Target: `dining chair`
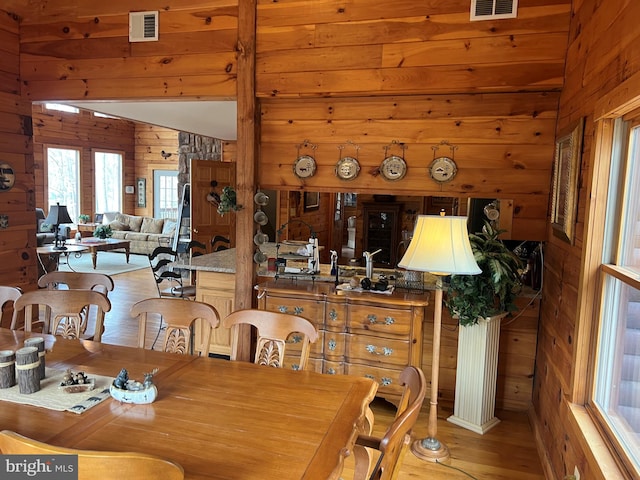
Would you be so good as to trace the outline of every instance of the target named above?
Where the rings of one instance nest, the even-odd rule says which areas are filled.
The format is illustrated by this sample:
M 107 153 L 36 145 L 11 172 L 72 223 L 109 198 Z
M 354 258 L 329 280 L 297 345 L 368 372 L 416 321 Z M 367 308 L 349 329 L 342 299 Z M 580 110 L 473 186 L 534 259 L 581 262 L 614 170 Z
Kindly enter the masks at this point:
M 6 455 L 78 455 L 78 467 L 77 476 L 78 480 L 91 480 L 95 479 L 108 480 L 120 480 L 124 477 L 139 480 L 184 480 L 184 471 L 182 466 L 170 460 L 153 455 L 134 452 L 122 452 L 87 450 L 74 449 L 55 446 L 32 439 L 8 430 L 2 430 L 0 434 L 0 451 Z
M 196 290 L 194 285 L 184 285 L 181 272 L 174 269 L 168 265 L 172 263 L 177 259 L 177 253 L 169 247 L 156 247 L 148 257 L 158 290 L 159 297 L 167 297 L 189 299 L 194 299 L 196 294 Z
M 285 354 L 288 347 L 295 344 L 301 345 L 301 349 L 298 363 L 292 363 L 292 370 L 305 370 L 308 361 L 310 350 L 310 344 L 318 340 L 318 333 L 314 325 L 308 320 L 302 317 L 294 315 L 257 309 L 246 309 L 233 312 L 222 321 L 225 328 L 230 328 L 235 325 L 248 324 L 255 326 L 257 330 L 256 350 L 254 362 L 258 364 L 281 368 L 285 365 Z M 237 356 L 238 332 L 236 327 L 233 332 L 231 359 L 235 360 Z
M 212 252 L 216 252 L 231 248 L 230 247 L 230 240 L 223 236 L 219 235 L 215 235 L 211 241 Z
M 5 310 L 5 306 L 10 304 L 12 309 L 16 300 L 21 296 L 22 292 L 19 288 L 8 286 L 0 286 L 0 326 L 5 326 L 4 317 Z
M 218 327 L 220 322 L 219 315 L 216 309 L 211 305 L 197 301 L 185 302 L 178 299 L 164 298 L 149 298 L 138 302 L 131 307 L 130 313 L 132 317 L 138 317 L 139 322 L 138 339 L 138 348 L 144 348 L 145 344 L 147 320 L 148 314 L 159 314 L 166 325 L 162 351 L 185 354 L 196 352 L 203 356 L 208 356 L 209 352 L 212 330 Z M 203 320 L 199 325 L 199 335 L 195 336 L 197 340 L 192 342 L 194 322 L 199 319 Z
M 17 329 L 17 322 L 18 314 L 24 311 L 24 331 L 32 332 L 34 315 L 38 318 L 39 306 L 45 306 L 45 315 L 43 321 L 43 332 L 61 336 L 65 338 L 76 339 L 92 339 L 90 335 L 85 335 L 83 319 L 83 313 L 88 306 L 94 305 L 102 312 L 98 318 L 104 318 L 103 313 L 111 310 L 111 303 L 107 297 L 98 291 L 86 290 L 55 290 L 41 289 L 23 293 L 14 304 L 14 313 L 10 329 Z M 96 331 L 102 331 L 102 325 L 96 324 Z
M 82 272 L 52 271 L 41 276 L 38 280 L 38 286 L 41 288 L 58 289 L 60 285 L 66 285 L 67 289 L 92 290 L 97 291 L 108 297 L 108 293 L 114 290 L 114 282 L 111 276 L 102 273 L 94 272 Z M 101 325 L 101 329 L 94 331 L 93 340 L 99 342 L 104 331 L 104 318 L 105 312 L 97 308 L 95 322 L 96 326 Z M 88 306 L 83 313 L 83 320 L 82 331 L 86 331 L 89 315 L 89 310 Z
M 426 392 L 426 379 L 421 369 L 413 366 L 407 366 L 401 373 L 399 378 L 404 390 L 394 420 L 380 439 L 369 434 L 362 434 L 357 437 L 354 449 L 355 469 L 354 480 L 389 480 L 396 479 L 402 463 L 403 458 L 411 441 L 411 431 L 419 416 Z M 369 449 L 377 450 L 379 454 L 375 465 L 371 469 L 373 451 Z M 371 418 L 366 418 L 369 424 L 366 428 L 371 429 Z

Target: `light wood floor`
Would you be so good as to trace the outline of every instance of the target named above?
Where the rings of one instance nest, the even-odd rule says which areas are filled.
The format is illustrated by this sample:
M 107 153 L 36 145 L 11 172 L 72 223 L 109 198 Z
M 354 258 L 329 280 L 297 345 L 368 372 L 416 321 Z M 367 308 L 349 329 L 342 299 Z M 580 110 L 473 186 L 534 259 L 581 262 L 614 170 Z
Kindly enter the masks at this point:
M 406 455 L 398 480 L 421 479 L 452 480 L 473 478 L 487 480 L 503 480 L 516 478 L 520 480 L 542 480 L 544 476 L 534 442 L 532 433 L 526 413 L 498 412 L 498 417 L 503 421 L 485 435 L 479 435 L 447 422 L 446 418 L 452 413 L 451 405 L 439 405 L 438 438 L 449 446 L 451 457 L 449 465 L 434 464 L 421 461 L 410 452 Z M 110 295 L 112 310 L 106 315 L 103 342 L 122 345 L 135 346 L 137 335 L 137 321 L 129 316 L 129 307 L 138 300 L 158 295 L 150 268 L 112 276 L 116 287 Z M 374 435 L 381 435 L 392 420 L 395 413 L 395 407 L 384 401 L 376 399 L 372 406 L 375 416 Z M 414 437 L 421 438 L 425 437 L 429 402 L 427 400 L 414 431 Z M 147 334 L 146 344 L 149 349 L 159 328 L 157 324 L 152 326 Z M 352 475 L 352 464 L 348 461 L 342 478 L 349 480 Z

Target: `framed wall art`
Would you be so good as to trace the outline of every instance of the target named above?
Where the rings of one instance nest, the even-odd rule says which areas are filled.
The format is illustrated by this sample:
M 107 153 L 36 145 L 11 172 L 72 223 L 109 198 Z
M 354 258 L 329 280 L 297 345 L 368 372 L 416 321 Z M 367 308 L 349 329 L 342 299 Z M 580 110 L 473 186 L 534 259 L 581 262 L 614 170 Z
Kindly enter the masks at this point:
M 553 184 L 551 210 L 551 221 L 554 234 L 565 241 L 572 244 L 575 230 L 578 188 L 584 125 L 584 116 L 575 125 L 570 132 L 558 138 L 556 142 L 553 176 Z
M 304 192 L 304 211 L 314 210 L 319 208 L 319 192 Z
M 146 207 L 146 178 L 139 177 L 136 182 L 137 192 L 137 207 Z

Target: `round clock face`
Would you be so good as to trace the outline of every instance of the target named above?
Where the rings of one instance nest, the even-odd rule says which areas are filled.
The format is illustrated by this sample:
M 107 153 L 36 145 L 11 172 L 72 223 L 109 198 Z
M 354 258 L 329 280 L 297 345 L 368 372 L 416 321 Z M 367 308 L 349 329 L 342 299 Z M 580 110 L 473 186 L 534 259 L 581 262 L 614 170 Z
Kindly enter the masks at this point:
M 15 175 L 13 169 L 9 164 L 5 163 L 0 163 L 0 191 L 7 191 L 13 187 L 15 182 Z
M 446 157 L 439 157 L 434 160 L 429 167 L 429 172 L 432 178 L 439 183 L 443 183 L 451 181 L 455 176 L 457 172 L 457 167 L 455 163 L 452 158 Z
M 500 212 L 495 203 L 491 203 L 487 205 L 486 205 L 483 210 L 487 218 L 492 221 L 498 220 L 500 216 Z
M 405 160 L 398 156 L 391 156 L 384 159 L 380 167 L 380 172 L 385 179 L 392 181 L 398 180 L 402 179 L 405 175 L 407 170 L 407 166 Z
M 341 179 L 346 180 L 350 180 L 356 178 L 360 170 L 360 167 L 358 162 L 355 158 L 351 157 L 342 157 L 338 162 L 336 166 L 336 175 Z
M 316 163 L 314 158 L 308 155 L 304 155 L 297 158 L 294 164 L 294 173 L 297 177 L 302 178 L 308 178 L 314 175 L 316 170 Z

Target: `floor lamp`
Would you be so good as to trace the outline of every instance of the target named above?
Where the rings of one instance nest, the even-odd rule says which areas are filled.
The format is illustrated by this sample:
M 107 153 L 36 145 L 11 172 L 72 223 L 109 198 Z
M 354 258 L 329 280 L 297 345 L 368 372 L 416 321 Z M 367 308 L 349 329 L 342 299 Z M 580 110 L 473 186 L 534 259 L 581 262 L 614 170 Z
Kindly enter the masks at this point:
M 418 215 L 413 236 L 408 248 L 398 266 L 410 270 L 428 272 L 436 276 L 437 280 L 434 307 L 434 322 L 430 400 L 427 437 L 413 442 L 411 450 L 420 459 L 435 462 L 443 462 L 449 459 L 449 448 L 437 439 L 437 407 L 442 309 L 443 301 L 443 290 L 442 277 L 454 274 L 463 274 L 472 275 L 482 273 L 475 261 L 468 236 L 467 217 L 455 216 L 445 216 L 443 211 L 440 215 Z

